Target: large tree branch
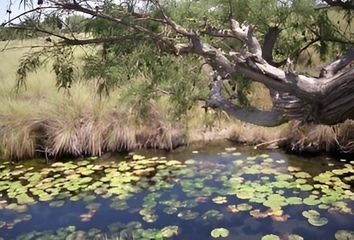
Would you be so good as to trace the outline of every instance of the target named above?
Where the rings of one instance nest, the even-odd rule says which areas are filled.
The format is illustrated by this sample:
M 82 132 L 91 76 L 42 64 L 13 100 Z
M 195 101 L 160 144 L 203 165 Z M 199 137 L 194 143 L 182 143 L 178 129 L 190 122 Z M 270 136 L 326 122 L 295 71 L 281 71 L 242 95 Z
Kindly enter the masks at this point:
M 273 62 L 273 50 L 276 42 L 280 33 L 281 33 L 281 29 L 276 26 L 274 27 L 270 27 L 265 35 L 262 50 L 262 56 L 266 61 L 272 65 L 274 65 Z
M 210 94 L 207 104 L 209 107 L 216 108 L 223 110 L 229 114 L 229 115 L 242 121 L 262 126 L 271 127 L 280 125 L 286 122 L 287 120 L 283 115 L 275 110 L 273 111 L 264 111 L 254 108 L 250 108 L 240 107 L 226 99 L 226 98 L 222 96 L 221 92 L 223 84 L 222 79 L 215 79 L 212 83 Z
M 56 9 L 56 7 L 49 6 L 47 7 L 39 7 L 32 9 L 31 9 L 20 14 L 16 16 L 15 17 L 8 20 L 1 24 L 1 26 L 5 26 L 13 22 L 18 19 L 31 13 L 36 12 L 41 10 Z
M 331 124 L 354 117 L 354 94 L 352 94 L 354 87 L 354 70 L 342 74 L 340 73 L 330 78 L 326 77 L 318 78 L 309 77 L 297 74 L 292 71 L 285 71 L 270 65 L 265 61 L 250 53 L 233 52 L 229 54 L 233 59 L 236 65 L 227 57 L 226 54 L 201 41 L 195 41 L 192 48 L 184 49 L 203 56 L 209 59 L 214 69 L 219 72 L 221 77 L 233 77 L 240 73 L 251 79 L 265 84 L 268 88 L 277 90 L 283 93 L 289 93 L 289 97 L 282 97 L 278 100 L 277 108 L 283 112 L 283 114 L 289 118 L 320 123 Z M 231 108 L 232 103 L 223 101 L 219 101 L 219 107 L 223 107 L 226 110 L 241 113 L 240 108 L 236 106 Z M 345 59 L 337 65 L 341 68 L 349 63 L 348 53 L 340 59 Z M 345 102 L 346 107 L 338 107 Z M 341 120 L 337 118 L 341 115 Z M 250 42 L 245 40 L 246 44 Z M 240 114 L 240 117 L 246 115 Z M 237 116 L 237 114 L 232 115 Z
M 167 24 L 177 33 L 181 34 L 188 37 L 192 37 L 196 36 L 196 33 L 192 31 L 189 31 L 185 28 L 178 24 L 166 15 L 163 9 L 158 0 L 152 0 L 152 1 L 155 5 L 158 8 Z
M 341 9 L 354 10 L 354 1 L 352 0 L 324 0 L 328 5 L 343 8 Z
M 64 41 L 68 41 L 73 40 L 61 34 L 50 31 L 43 29 L 42 29 L 37 26 L 32 27 L 16 26 L 11 26 L 10 29 L 15 29 L 23 31 L 34 31 L 40 33 L 46 34 L 47 35 L 56 37 L 63 40 Z
M 167 26 L 184 39 L 179 44 L 176 39 L 170 39 L 167 34 L 154 32 L 142 26 L 136 19 L 141 18 L 132 16 L 133 20 L 127 20 L 123 18 L 115 17 L 79 4 L 50 0 L 59 9 L 76 11 L 107 20 L 113 23 L 124 25 L 129 29 L 151 38 L 160 46 L 163 45 L 165 51 L 173 51 L 178 54 L 196 54 L 205 58 L 212 67 L 215 75 L 208 102 L 210 106 L 221 108 L 231 115 L 241 120 L 264 126 L 272 126 L 280 124 L 290 119 L 297 119 L 302 121 L 328 124 L 332 124 L 354 118 L 354 69 L 346 69 L 352 60 L 354 55 L 352 50 L 324 68 L 323 73 L 319 78 L 310 77 L 295 73 L 290 66 L 285 70 L 272 66 L 271 55 L 271 50 L 279 33 L 275 29 L 268 37 L 268 42 L 264 42 L 263 50 L 258 40 L 254 35 L 255 27 L 251 25 L 240 24 L 235 20 L 230 18 L 230 29 L 219 30 L 209 27 L 203 31 L 189 30 L 178 24 L 167 16 L 164 12 L 158 1 L 153 1 L 158 10 L 162 12 L 162 18 L 158 22 Z M 262 83 L 270 89 L 278 91 L 273 97 L 274 106 L 273 111 L 264 111 L 252 108 L 244 108 L 233 103 L 222 96 L 222 80 L 227 79 L 234 79 L 241 74 L 248 78 Z M 244 44 L 245 48 L 227 53 L 201 40 L 201 34 L 206 34 L 212 37 L 233 38 L 240 40 Z M 61 44 L 73 45 L 94 44 L 100 42 L 115 42 L 120 40 L 119 36 L 103 39 L 91 39 L 83 40 L 71 39 L 64 36 L 57 36 L 62 38 Z
M 206 30 L 201 33 L 206 34 L 214 37 L 229 38 L 235 38 L 245 44 L 248 48 L 249 53 L 250 53 L 255 56 L 259 59 L 262 59 L 262 50 L 260 45 L 258 41 L 253 35 L 254 29 L 255 31 L 255 26 L 251 25 L 243 25 L 245 24 L 240 25 L 236 20 L 232 19 L 230 19 L 230 28 L 228 29 L 217 29 L 210 26 L 209 27 L 208 25 Z
M 65 3 L 63 3 L 51 0 L 55 5 L 58 8 L 66 10 L 70 10 L 74 11 L 88 14 L 92 16 L 97 17 L 122 25 L 129 27 L 147 35 L 148 36 L 152 37 L 154 39 L 160 40 L 165 42 L 169 42 L 168 38 L 164 36 L 161 36 L 155 33 L 148 29 L 137 24 L 132 23 L 129 21 L 125 20 L 122 18 L 114 17 L 101 12 L 99 10 L 95 10 L 84 7 L 79 4 L 63 2 Z
M 194 53 L 205 57 L 213 68 L 219 75 L 222 79 L 227 78 L 233 78 L 241 74 L 255 81 L 263 83 L 270 89 L 274 89 L 282 93 L 275 96 L 276 112 L 267 112 L 256 110 L 252 110 L 253 114 L 248 115 L 250 111 L 237 106 L 218 95 L 212 94 L 217 97 L 211 98 L 214 105 L 228 112 L 232 115 L 249 121 L 258 114 L 265 114 L 268 124 L 274 120 L 280 120 L 273 122 L 281 122 L 285 119 L 296 119 L 304 121 L 328 124 L 332 124 L 343 121 L 349 118 L 354 118 L 354 94 L 351 93 L 354 89 L 354 75 L 351 71 L 344 74 L 339 73 L 331 77 L 327 77 L 315 78 L 297 74 L 290 68 L 286 71 L 272 66 L 257 55 L 250 52 L 232 52 L 227 54 L 196 38 L 189 44 L 183 44 L 183 53 Z M 255 53 L 259 52 L 260 46 L 254 43 L 252 34 L 248 33 L 247 39 L 244 35 L 239 35 L 238 39 L 242 40 Z M 340 59 L 344 59 L 337 66 L 341 68 L 349 64 L 348 53 Z M 218 38 L 224 33 L 228 38 L 231 32 L 222 32 L 218 31 Z M 346 103 L 346 107 L 338 108 L 342 103 Z M 281 112 L 283 117 L 278 117 Z M 341 116 L 340 121 L 337 116 Z M 345 91 L 337 89 L 346 89 Z M 344 96 L 340 96 L 341 92 Z
M 134 41 L 140 38 L 138 37 L 140 36 L 133 35 L 130 35 L 126 36 L 112 37 L 104 38 L 84 39 L 66 39 L 57 43 L 60 45 L 71 45 L 69 46 L 85 45 L 97 44 L 106 43 L 112 44 L 114 43 L 116 44 L 126 40 Z
M 330 77 L 332 76 L 341 70 L 353 61 L 354 61 L 354 47 L 353 47 L 350 49 L 343 55 L 337 59 L 333 61 L 328 65 L 324 67 L 321 71 L 321 76 L 324 77 Z

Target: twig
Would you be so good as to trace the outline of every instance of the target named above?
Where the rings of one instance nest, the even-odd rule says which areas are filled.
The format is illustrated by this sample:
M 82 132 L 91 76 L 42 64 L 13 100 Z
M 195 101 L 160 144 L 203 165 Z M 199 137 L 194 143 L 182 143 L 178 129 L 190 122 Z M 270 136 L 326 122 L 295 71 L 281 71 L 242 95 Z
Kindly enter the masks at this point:
M 10 23 L 17 19 L 21 18 L 21 17 L 33 12 L 43 9 L 55 9 L 58 7 L 38 7 L 33 9 L 32 9 L 22 13 L 13 18 L 8 20 L 8 21 L 1 24 L 1 26 L 5 26 Z
M 281 138 L 273 140 L 258 144 L 253 148 L 256 149 L 257 149 L 257 148 L 265 145 L 269 145 L 273 143 L 279 142 L 287 139 L 288 138 L 285 137 Z

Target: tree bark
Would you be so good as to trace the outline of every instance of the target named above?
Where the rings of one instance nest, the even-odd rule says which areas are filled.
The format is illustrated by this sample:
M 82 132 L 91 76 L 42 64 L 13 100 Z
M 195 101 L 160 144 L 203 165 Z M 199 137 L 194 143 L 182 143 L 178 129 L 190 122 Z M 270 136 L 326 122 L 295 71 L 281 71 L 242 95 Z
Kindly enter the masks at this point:
M 347 67 L 354 59 L 354 48 L 351 49 L 341 57 L 322 69 L 322 76 L 317 78 L 305 76 L 295 73 L 290 65 L 284 70 L 270 65 L 263 57 L 262 50 L 258 41 L 253 35 L 253 26 L 241 26 L 234 20 L 232 20 L 231 29 L 215 31 L 215 30 L 209 32 L 210 35 L 220 37 L 235 37 L 247 45 L 248 51 L 224 53 L 208 44 L 201 42 L 196 35 L 190 46 L 184 46 L 185 52 L 189 52 L 201 55 L 207 59 L 219 77 L 216 83 L 212 83 L 216 86 L 210 93 L 210 105 L 216 107 L 220 108 L 239 119 L 259 125 L 268 126 L 272 126 L 280 124 L 291 119 L 300 120 L 304 122 L 308 122 L 331 125 L 345 121 L 345 120 L 354 118 L 354 68 Z M 252 109 L 242 109 L 221 97 L 221 89 L 219 81 L 237 76 L 239 73 L 255 81 L 261 82 L 270 89 L 278 91 L 281 94 L 276 94 L 273 99 L 274 104 L 274 108 L 272 112 L 268 112 Z

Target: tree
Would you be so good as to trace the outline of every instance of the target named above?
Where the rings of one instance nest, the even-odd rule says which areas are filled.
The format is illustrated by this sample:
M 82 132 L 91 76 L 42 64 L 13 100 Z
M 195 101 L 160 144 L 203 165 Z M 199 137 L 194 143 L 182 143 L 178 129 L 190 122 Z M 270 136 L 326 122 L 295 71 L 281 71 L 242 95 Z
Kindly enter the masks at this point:
M 71 52 L 67 50 L 69 46 L 92 44 L 103 44 L 102 54 L 107 56 L 107 50 L 124 60 L 127 65 L 133 53 L 137 59 L 142 58 L 146 68 L 156 67 L 159 58 L 166 52 L 180 57 L 174 58 L 166 57 L 165 62 L 178 59 L 182 56 L 194 55 L 203 59 L 194 59 L 195 64 L 205 62 L 212 68 L 209 95 L 206 101 L 206 107 L 218 108 L 243 121 L 265 126 L 275 126 L 291 120 L 331 125 L 350 119 L 354 119 L 354 67 L 350 65 L 354 61 L 353 33 L 334 24 L 328 16 L 328 11 L 332 6 L 346 9 L 347 25 L 350 25 L 354 8 L 352 1 L 323 1 L 324 5 L 319 6 L 316 1 L 295 0 L 291 1 L 263 0 L 240 1 L 236 0 L 222 1 L 203 0 L 197 1 L 165 1 L 149 0 L 145 1 L 129 0 L 116 3 L 112 1 L 91 1 L 47 0 L 41 8 L 30 9 L 27 13 L 58 12 L 90 15 L 93 20 L 87 25 L 94 34 L 93 38 L 83 39 L 56 33 L 37 27 L 30 29 L 57 37 L 52 47 L 56 49 L 37 52 L 24 59 L 19 72 L 19 83 L 23 83 L 29 64 L 38 61 L 43 54 L 55 54 L 58 60 L 55 65 L 59 87 L 69 87 L 73 77 L 70 58 L 57 57 Z M 262 83 L 269 89 L 274 107 L 268 111 L 242 104 L 242 94 L 237 87 L 241 77 Z M 317 50 L 323 57 L 331 53 L 346 51 L 321 69 L 317 77 L 296 73 L 292 59 L 296 62 L 301 53 L 310 47 Z M 96 65 L 99 61 L 92 58 L 87 60 L 100 71 L 95 71 L 104 81 L 103 90 L 112 79 L 107 67 L 114 68 L 114 60 L 103 66 Z M 151 82 L 143 89 L 142 94 L 156 87 L 157 83 Z M 25 14 L 25 13 L 4 24 L 8 25 Z M 173 75 L 164 74 L 163 79 L 173 78 Z M 144 54 L 137 54 L 137 49 L 144 49 Z M 154 76 L 162 75 L 160 69 Z
M 77 33 L 84 32 L 85 30 L 85 24 L 87 20 L 84 16 L 78 15 L 72 15 L 70 16 L 69 16 L 65 19 L 66 25 L 68 29 L 67 30 L 71 32 L 75 32 Z

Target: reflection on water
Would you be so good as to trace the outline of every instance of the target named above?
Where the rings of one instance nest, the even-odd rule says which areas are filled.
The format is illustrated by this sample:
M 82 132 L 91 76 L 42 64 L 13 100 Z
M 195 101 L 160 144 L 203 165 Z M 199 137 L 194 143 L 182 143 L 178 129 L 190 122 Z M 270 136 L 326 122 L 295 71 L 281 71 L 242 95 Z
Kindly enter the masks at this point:
M 7 239 L 215 239 L 354 239 L 354 194 L 350 184 L 353 184 L 353 161 L 348 160 L 336 161 L 325 157 L 308 159 L 290 156 L 277 151 L 259 152 L 244 148 L 209 146 L 198 149 L 188 149 L 168 154 L 151 151 L 105 161 L 90 159 L 75 162 L 57 163 L 39 168 L 16 166 L 11 166 L 7 163 L 0 165 L 0 237 Z

